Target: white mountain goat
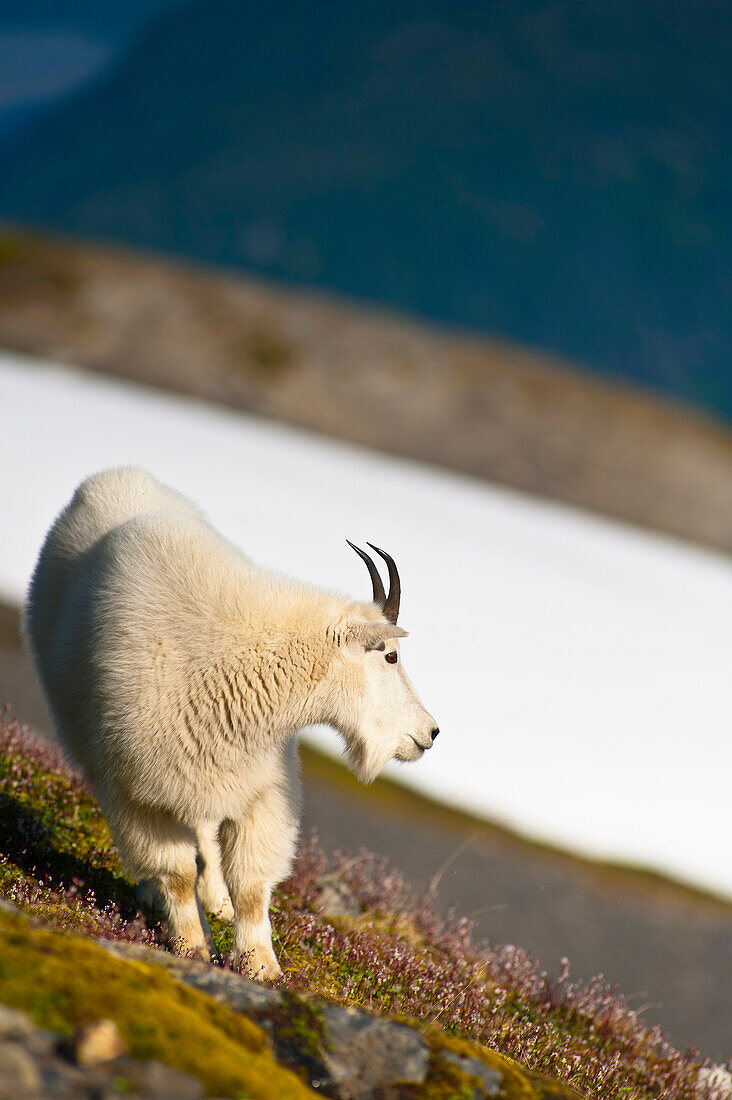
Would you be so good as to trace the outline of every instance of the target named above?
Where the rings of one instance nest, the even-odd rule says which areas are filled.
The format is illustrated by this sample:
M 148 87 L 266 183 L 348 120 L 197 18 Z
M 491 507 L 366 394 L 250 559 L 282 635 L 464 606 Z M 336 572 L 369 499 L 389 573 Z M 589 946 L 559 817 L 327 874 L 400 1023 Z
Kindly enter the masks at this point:
M 372 558 L 356 547 L 372 578 L 374 602 L 362 603 L 283 578 L 255 566 L 217 532 L 192 504 L 137 467 L 105 471 L 84 481 L 48 533 L 32 579 L 26 611 L 26 632 L 62 744 L 94 787 L 128 872 L 155 885 L 165 904 L 172 942 L 180 950 L 210 957 L 211 940 L 204 909 L 234 920 L 235 959 L 261 978 L 273 979 L 281 973 L 273 950 L 268 912 L 272 887 L 287 875 L 296 843 L 299 809 L 296 732 L 308 724 L 327 723 L 342 734 L 350 766 L 368 783 L 390 759 L 418 760 L 439 732 L 399 664 L 398 639 L 407 633 L 396 624 L 400 597 L 399 575 L 391 557 L 374 547 L 388 565 L 390 584 L 388 598 Z

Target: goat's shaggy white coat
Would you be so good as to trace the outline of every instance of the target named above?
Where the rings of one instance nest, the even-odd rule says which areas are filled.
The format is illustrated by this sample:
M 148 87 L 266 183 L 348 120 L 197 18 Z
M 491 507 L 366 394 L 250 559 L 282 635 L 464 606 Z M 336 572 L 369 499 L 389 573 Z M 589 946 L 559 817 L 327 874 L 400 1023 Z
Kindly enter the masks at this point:
M 272 949 L 268 910 L 272 887 L 288 874 L 297 836 L 299 792 L 295 733 L 306 724 L 328 723 L 343 735 L 350 764 L 364 781 L 371 781 L 389 759 L 416 760 L 431 744 L 435 725 L 399 665 L 385 662 L 405 632 L 384 620 L 381 608 L 291 581 L 258 568 L 214 530 L 195 506 L 138 468 L 120 468 L 98 474 L 84 481 L 47 536 L 31 584 L 26 611 L 26 632 L 62 744 L 94 786 L 127 869 L 162 895 L 174 944 L 209 957 L 210 940 L 204 909 L 234 920 L 235 957 L 262 978 L 281 973 Z

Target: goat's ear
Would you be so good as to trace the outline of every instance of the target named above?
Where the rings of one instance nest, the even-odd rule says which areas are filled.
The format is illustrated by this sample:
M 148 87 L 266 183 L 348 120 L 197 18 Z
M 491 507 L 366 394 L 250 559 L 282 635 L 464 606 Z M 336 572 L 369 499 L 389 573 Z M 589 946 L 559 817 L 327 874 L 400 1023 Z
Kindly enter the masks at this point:
M 381 648 L 388 640 L 408 636 L 408 632 L 397 625 L 383 622 L 359 621 L 350 623 L 344 637 L 345 641 L 349 643 L 361 645 L 368 650 Z

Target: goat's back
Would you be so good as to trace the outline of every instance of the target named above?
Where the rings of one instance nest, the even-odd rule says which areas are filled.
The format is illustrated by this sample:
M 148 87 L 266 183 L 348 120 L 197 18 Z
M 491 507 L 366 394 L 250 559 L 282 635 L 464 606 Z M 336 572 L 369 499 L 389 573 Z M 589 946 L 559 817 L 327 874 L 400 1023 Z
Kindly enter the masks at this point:
M 126 520 L 150 511 L 168 511 L 181 514 L 199 516 L 198 510 L 182 496 L 160 484 L 146 471 L 133 467 L 122 467 L 104 471 L 87 478 L 77 489 L 72 499 L 56 519 L 46 538 L 32 577 L 25 609 L 24 630 L 48 696 L 49 655 L 58 648 L 57 626 L 86 561 L 103 538 Z

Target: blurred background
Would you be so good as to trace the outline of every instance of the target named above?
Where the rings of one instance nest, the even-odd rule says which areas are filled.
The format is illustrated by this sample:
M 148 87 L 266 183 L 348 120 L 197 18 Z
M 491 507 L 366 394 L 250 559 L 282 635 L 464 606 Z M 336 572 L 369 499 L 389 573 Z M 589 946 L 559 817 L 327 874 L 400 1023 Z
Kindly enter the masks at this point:
M 443 321 L 503 335 L 732 417 L 732 306 L 728 262 L 732 217 L 730 198 L 729 6 L 721 2 L 456 2 L 409 0 L 342 5 L 285 0 L 265 5 L 222 0 L 125 0 L 16 3 L 4 0 L 0 134 L 6 167 L 0 189 L 3 214 L 87 237 L 100 237 L 339 291 Z
M 474 663 L 499 679 L 526 659 L 525 677 L 499 712 L 455 713 L 453 751 L 482 725 L 542 762 L 532 783 L 517 769 L 506 783 L 527 791 L 523 806 L 500 802 L 499 791 L 463 799 L 409 774 L 417 794 L 386 783 L 358 794 L 335 764 L 312 751 L 306 756 L 306 826 L 317 826 L 326 847 L 369 845 L 391 857 L 420 888 L 440 869 L 440 899 L 478 913 L 479 933 L 533 950 L 550 969 L 566 954 L 579 978 L 603 971 L 685 1044 L 728 1058 L 732 976 L 728 715 L 732 550 L 732 13 L 722 1 L 482 2 L 396 0 L 342 5 L 282 0 L 260 6 L 232 0 L 0 0 L 0 402 L 18 437 L 5 433 L 2 505 L 13 547 L 0 574 L 0 696 L 44 736 L 51 727 L 18 640 L 17 609 L 41 534 L 80 476 L 107 460 L 77 375 L 67 403 L 38 365 L 41 359 L 84 370 L 83 387 L 102 374 L 159 391 L 258 416 L 235 429 L 271 455 L 255 430 L 278 422 L 372 450 L 360 456 L 370 523 L 386 525 L 413 578 L 412 627 L 462 633 L 461 616 L 442 605 L 433 619 L 418 612 L 431 601 L 436 565 L 426 557 L 431 525 L 452 530 L 451 565 L 477 593 L 474 621 L 462 611 Z M 414 487 L 372 451 L 427 463 L 437 480 L 420 485 L 424 525 L 398 526 Z M 319 525 L 297 517 L 304 576 L 326 583 L 338 565 L 317 574 Z M 588 816 L 567 814 L 590 775 L 606 843 L 584 844 Z M 235 525 L 230 533 L 259 559 L 297 572 L 293 556 Z M 573 771 L 563 724 L 615 756 L 617 775 L 598 751 Z M 276 490 L 284 507 L 287 463 L 300 463 L 289 437 L 277 435 L 267 469 L 284 456 Z M 544 666 L 553 643 L 536 626 L 564 618 L 571 624 L 557 643 L 567 667 Z M 674 861 L 671 820 L 687 829 L 700 866 Z M 632 849 L 619 838 L 636 817 L 642 872 L 617 865 Z M 167 480 L 193 492 L 196 474 L 169 450 Z M 327 501 L 334 538 L 354 537 L 335 495 Z M 123 435 L 132 461 L 146 421 L 132 410 Z M 517 603 L 528 576 L 509 572 L 517 557 L 537 582 L 537 595 Z M 533 691 L 537 707 L 513 728 L 506 715 Z M 583 649 L 600 656 L 583 704 Z M 500 754 L 488 747 L 479 768 L 507 776 Z M 615 699 L 624 735 L 601 725 Z M 325 466 L 348 465 L 354 452 L 334 450 Z M 555 754 L 556 776 L 526 730 Z M 558 605 L 542 604 L 541 586 L 558 591 Z M 611 630 L 596 617 L 622 605 Z M 633 651 L 630 639 L 650 627 L 645 648 Z M 356 592 L 355 565 L 337 584 Z M 61 461 L 73 436 L 74 465 Z

